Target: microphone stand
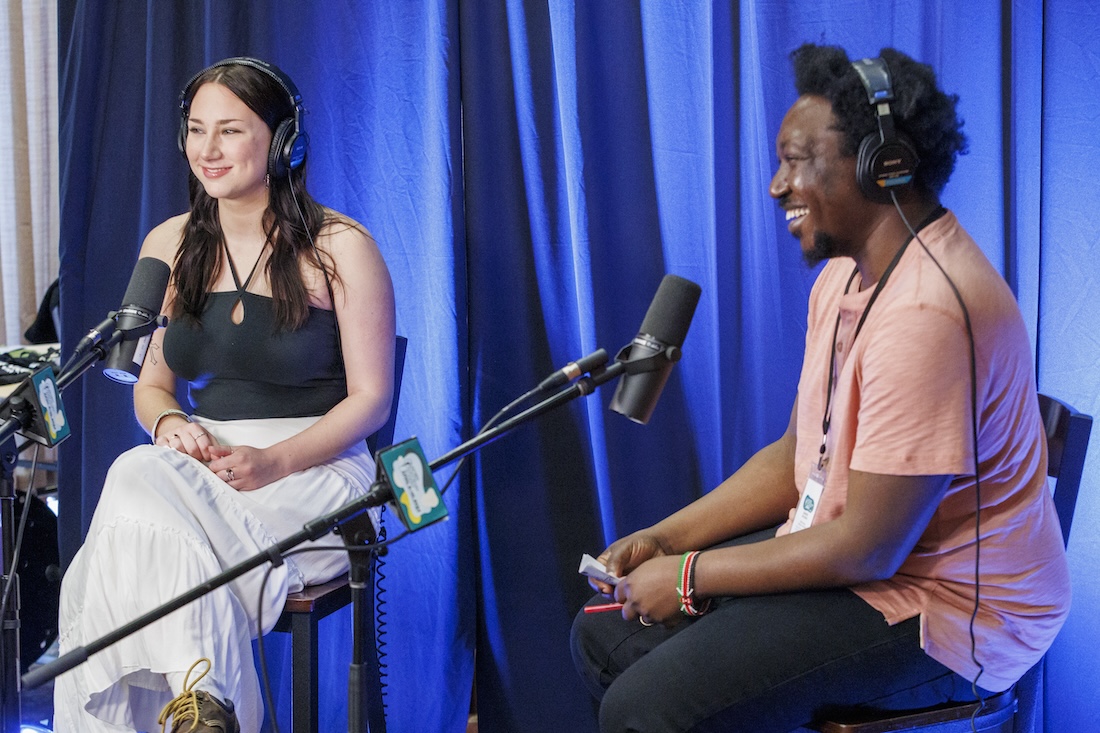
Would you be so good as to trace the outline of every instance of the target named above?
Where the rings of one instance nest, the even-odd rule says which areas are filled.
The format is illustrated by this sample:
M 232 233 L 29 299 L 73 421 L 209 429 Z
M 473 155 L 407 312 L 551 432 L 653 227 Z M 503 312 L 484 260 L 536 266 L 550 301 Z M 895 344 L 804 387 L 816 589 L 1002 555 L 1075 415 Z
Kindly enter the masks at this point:
M 569 387 L 560 391 L 511 418 L 503 421 L 496 426 L 477 435 L 429 464 L 431 471 L 435 470 L 476 451 L 487 444 L 493 442 L 523 424 L 577 398 L 591 394 L 599 387 L 627 371 L 627 366 L 624 362 L 616 361 L 606 368 L 576 381 Z
M 393 498 L 393 491 L 384 478 L 376 479 L 365 495 L 327 514 L 310 521 L 302 529 L 175 598 L 105 635 L 23 675 L 22 684 L 29 689 L 33 689 L 84 662 L 92 655 L 106 648 L 155 621 L 268 562 L 277 567 L 282 564 L 284 553 L 298 545 L 321 537 L 331 531 L 338 531 L 346 540 L 374 536 L 367 512 L 371 508 L 383 505 Z M 578 397 L 589 395 L 598 387 L 628 370 L 625 363 L 617 361 L 608 367 L 584 378 L 493 428 L 477 435 L 429 464 L 429 468 L 434 471 L 491 443 L 525 423 Z M 365 697 L 361 688 L 361 680 L 360 689 L 349 693 L 349 716 L 348 733 L 362 733 L 367 730 L 362 716 Z M 353 615 L 359 618 L 361 611 L 361 593 L 353 593 Z M 361 575 L 353 579 L 364 589 L 366 583 Z M 356 563 L 355 556 L 364 553 L 350 552 L 353 568 Z
M 0 578 L 0 584 L 11 584 L 10 592 L 0 620 L 0 730 L 4 733 L 19 733 L 22 724 L 19 677 L 21 666 L 20 633 L 21 590 L 18 569 L 15 565 L 17 535 L 15 506 L 16 498 L 14 475 L 19 451 L 15 437 L 16 433 L 28 427 L 34 418 L 33 381 L 28 376 L 0 405 L 0 416 L 4 416 L 0 428 L 0 552 L 3 574 Z M 92 364 L 90 360 L 82 371 Z
M 356 551 L 356 548 L 371 547 L 378 537 L 369 514 L 365 512 L 340 525 L 336 531 L 342 536 L 345 546 L 349 548 L 349 587 L 352 606 L 352 658 L 349 667 L 347 687 L 348 697 L 348 730 L 384 733 L 386 729 L 381 687 L 379 664 L 366 664 L 367 654 L 378 654 L 374 632 L 374 598 L 371 591 L 375 559 L 385 549 L 375 549 L 368 552 Z
M 23 397 L 14 397 L 23 388 L 21 384 L 16 392 L 3 403 L 12 407 L 12 415 L 0 427 L 0 536 L 2 548 L 3 583 L 11 582 L 10 597 L 1 617 L 2 625 L 0 633 L 0 729 L 5 733 L 18 733 L 21 726 L 21 713 L 19 680 L 20 664 L 19 632 L 20 594 L 19 577 L 14 562 L 16 534 L 15 489 L 14 472 L 19 457 L 14 434 L 31 418 Z
M 0 578 L 0 586 L 11 582 L 11 589 L 0 622 L 0 733 L 19 733 L 22 727 L 20 675 L 21 665 L 20 634 L 21 588 L 15 560 L 17 534 L 15 505 L 16 501 L 14 475 L 19 450 L 15 440 L 15 434 L 29 427 L 37 410 L 32 379 L 28 375 L 13 392 L 0 403 L 0 486 L 0 556 L 3 574 Z M 96 361 L 105 359 L 113 346 L 127 338 L 140 338 L 166 322 L 162 315 L 132 329 L 114 330 L 106 340 L 92 342 L 85 351 L 70 358 L 67 368 L 56 380 L 59 392 L 87 371 Z M 116 315 L 112 313 L 100 328 L 106 328 Z
M 21 589 L 18 569 L 15 565 L 17 535 L 15 506 L 16 502 L 14 471 L 17 465 L 19 449 L 14 435 L 29 426 L 34 417 L 33 382 L 28 376 L 0 405 L 0 415 L 6 416 L 0 424 L 0 555 L 3 573 L 0 577 L 0 584 L 11 584 L 10 592 L 0 620 L 0 730 L 4 733 L 19 733 L 21 726 L 20 675 L 21 665 L 20 634 Z M 81 364 L 80 374 L 92 365 L 98 346 L 91 353 L 92 360 Z M 33 399 L 27 399 L 28 389 Z

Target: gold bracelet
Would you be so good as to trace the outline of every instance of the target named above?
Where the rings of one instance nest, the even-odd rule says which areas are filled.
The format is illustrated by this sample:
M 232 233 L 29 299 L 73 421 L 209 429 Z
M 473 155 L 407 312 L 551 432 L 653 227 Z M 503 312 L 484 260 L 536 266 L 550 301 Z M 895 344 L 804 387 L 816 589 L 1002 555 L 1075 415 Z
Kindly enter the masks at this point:
M 160 413 L 155 420 L 150 433 L 153 444 L 155 444 L 157 437 L 157 430 L 161 421 L 166 417 L 174 415 L 182 417 L 188 422 L 192 422 L 190 416 L 182 410 L 171 408 L 173 409 L 167 409 Z

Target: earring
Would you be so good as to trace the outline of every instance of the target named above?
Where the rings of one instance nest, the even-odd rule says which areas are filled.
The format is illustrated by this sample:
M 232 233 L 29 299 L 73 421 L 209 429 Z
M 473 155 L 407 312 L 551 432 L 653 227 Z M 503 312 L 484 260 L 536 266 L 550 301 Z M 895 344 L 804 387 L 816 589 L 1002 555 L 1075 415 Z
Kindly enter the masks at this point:
M 266 174 L 265 175 L 265 186 L 266 188 L 270 188 L 270 173 Z

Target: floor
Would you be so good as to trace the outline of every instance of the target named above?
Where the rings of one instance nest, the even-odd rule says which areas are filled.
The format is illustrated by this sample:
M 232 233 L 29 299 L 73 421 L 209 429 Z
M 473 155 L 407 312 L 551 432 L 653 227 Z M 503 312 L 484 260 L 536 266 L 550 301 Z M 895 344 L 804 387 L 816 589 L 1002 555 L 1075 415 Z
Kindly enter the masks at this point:
M 25 724 L 32 724 L 42 726 L 47 730 L 51 730 L 53 710 L 53 683 L 49 682 L 33 690 L 23 690 L 20 697 L 22 720 Z M 51 648 L 32 668 L 50 662 L 57 657 L 57 647 L 56 642 Z M 478 733 L 478 723 L 476 709 L 469 717 L 466 728 L 466 733 Z

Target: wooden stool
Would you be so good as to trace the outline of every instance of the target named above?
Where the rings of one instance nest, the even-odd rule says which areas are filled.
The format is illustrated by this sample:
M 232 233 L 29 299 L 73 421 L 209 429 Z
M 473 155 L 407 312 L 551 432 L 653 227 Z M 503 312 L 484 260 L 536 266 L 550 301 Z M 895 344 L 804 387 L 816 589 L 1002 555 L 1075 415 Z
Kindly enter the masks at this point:
M 273 631 L 291 633 L 292 687 L 292 732 L 297 733 L 318 731 L 318 665 L 317 646 L 319 621 L 350 603 L 351 597 L 347 575 L 322 584 L 305 588 L 301 592 L 289 594 L 282 614 Z
M 349 579 L 346 574 L 325 583 L 307 587 L 297 593 L 289 593 L 282 614 L 272 631 L 290 633 L 292 638 L 292 733 L 315 733 L 318 729 L 318 667 L 317 646 L 319 621 L 349 604 L 352 597 Z M 368 659 L 367 682 L 370 705 L 367 711 L 371 733 L 385 733 L 380 679 L 376 653 L 373 586 L 375 565 L 372 561 L 369 583 L 362 612 L 368 618 L 366 648 L 372 657 Z M 390 415 L 385 425 L 366 440 L 371 453 L 392 444 L 399 401 L 407 343 L 407 338 L 398 335 L 395 349 L 394 384 Z

